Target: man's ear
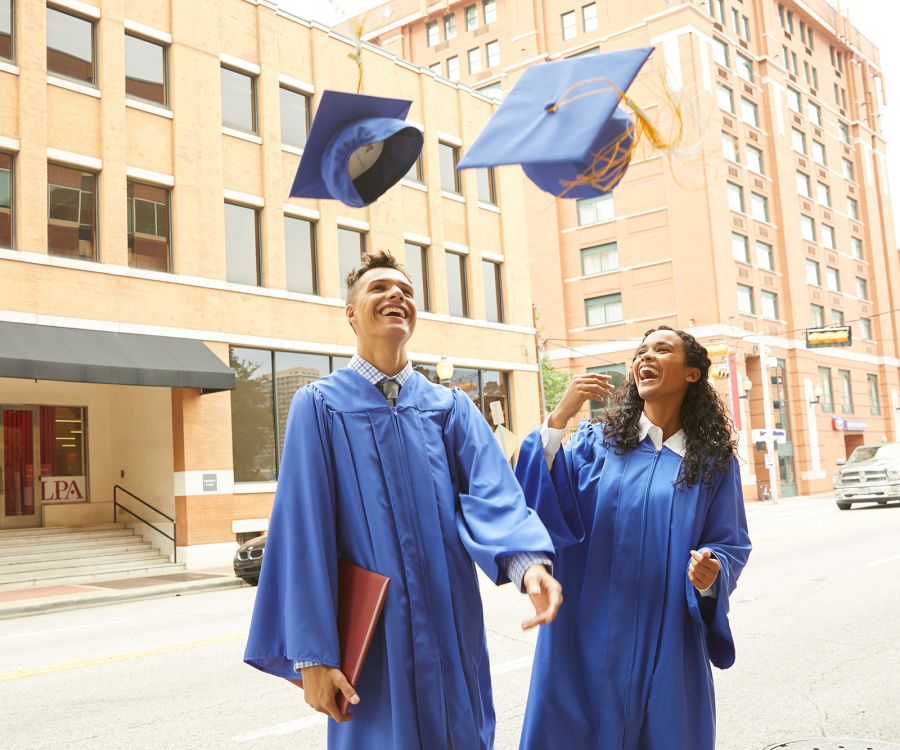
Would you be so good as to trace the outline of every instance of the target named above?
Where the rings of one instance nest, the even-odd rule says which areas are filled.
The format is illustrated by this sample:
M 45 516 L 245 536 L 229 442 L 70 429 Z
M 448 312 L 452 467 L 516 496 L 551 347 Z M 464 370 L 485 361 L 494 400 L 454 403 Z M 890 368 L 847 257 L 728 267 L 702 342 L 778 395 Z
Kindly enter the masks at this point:
M 355 309 L 352 304 L 347 304 L 345 308 L 345 315 L 349 323 L 355 334 L 356 332 L 354 323 L 355 319 Z

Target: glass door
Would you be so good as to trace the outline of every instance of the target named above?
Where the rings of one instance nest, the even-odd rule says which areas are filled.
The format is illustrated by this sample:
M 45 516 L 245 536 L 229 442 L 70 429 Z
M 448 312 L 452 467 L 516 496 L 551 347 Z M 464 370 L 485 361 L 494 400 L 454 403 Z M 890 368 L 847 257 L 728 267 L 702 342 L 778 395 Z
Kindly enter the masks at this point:
M 36 459 L 39 453 L 36 424 L 37 410 L 33 407 L 0 407 L 2 414 L 0 425 L 0 453 L 2 457 L 0 487 L 0 528 L 20 528 L 40 525 L 40 496 L 37 491 L 38 475 L 36 468 Z

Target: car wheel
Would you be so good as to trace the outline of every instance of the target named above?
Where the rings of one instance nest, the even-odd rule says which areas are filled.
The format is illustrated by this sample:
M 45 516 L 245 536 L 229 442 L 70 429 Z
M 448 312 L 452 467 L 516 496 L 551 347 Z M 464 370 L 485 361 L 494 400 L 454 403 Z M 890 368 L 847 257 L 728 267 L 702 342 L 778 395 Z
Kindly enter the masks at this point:
M 838 501 L 837 506 L 840 510 L 848 510 L 852 507 L 850 503 L 843 503 L 839 502 Z
M 257 586 L 258 584 L 258 577 L 249 577 L 244 579 L 246 582 L 252 586 Z

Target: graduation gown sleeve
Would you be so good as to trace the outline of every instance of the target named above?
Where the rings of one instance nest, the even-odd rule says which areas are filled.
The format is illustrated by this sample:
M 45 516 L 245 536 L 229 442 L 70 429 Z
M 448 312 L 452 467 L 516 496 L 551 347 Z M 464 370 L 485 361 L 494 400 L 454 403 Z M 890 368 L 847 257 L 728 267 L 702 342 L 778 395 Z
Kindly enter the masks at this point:
M 293 672 L 293 661 L 298 660 L 340 667 L 340 651 L 336 626 L 337 598 L 337 567 L 335 494 L 333 466 L 326 426 L 327 410 L 315 387 L 305 387 L 296 392 L 289 412 L 280 474 L 268 531 L 265 552 L 244 660 L 249 664 L 271 674 L 291 679 L 299 677 Z
M 459 485 L 459 502 L 455 518 L 458 533 L 471 558 L 491 580 L 498 584 L 507 582 L 505 570 L 496 562 L 499 557 L 521 552 L 543 553 L 553 560 L 553 546 L 547 531 L 535 513 L 527 506 L 520 487 L 487 422 L 466 394 L 458 389 L 453 389 L 454 403 L 449 426 Z
M 691 617 L 701 625 L 705 639 L 710 660 L 717 668 L 726 669 L 735 662 L 735 648 L 728 617 L 729 599 L 735 588 L 739 576 L 747 561 L 751 548 L 742 493 L 740 471 L 736 459 L 732 459 L 729 469 L 721 474 L 717 483 L 711 492 L 709 504 L 696 549 L 709 548 L 721 565 L 716 581 L 716 598 L 702 598 L 687 578 L 687 564 L 685 571 L 687 602 Z

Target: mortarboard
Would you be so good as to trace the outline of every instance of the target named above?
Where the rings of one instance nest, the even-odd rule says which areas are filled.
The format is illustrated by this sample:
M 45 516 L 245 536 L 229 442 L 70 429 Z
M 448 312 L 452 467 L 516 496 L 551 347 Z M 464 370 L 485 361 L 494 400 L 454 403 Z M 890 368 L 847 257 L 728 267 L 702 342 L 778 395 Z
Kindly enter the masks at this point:
M 372 203 L 405 175 L 419 156 L 423 143 L 422 131 L 404 120 L 411 106 L 412 101 L 325 90 L 319 103 L 290 193 L 290 197 L 323 198 L 336 199 L 352 207 L 361 207 Z
M 632 118 L 620 105 L 626 98 L 625 92 L 652 52 L 652 47 L 591 55 L 532 66 L 525 71 L 459 164 L 458 169 L 520 163 L 528 177 L 543 190 L 565 198 L 593 197 L 611 191 L 621 179 L 628 165 L 637 135 Z

